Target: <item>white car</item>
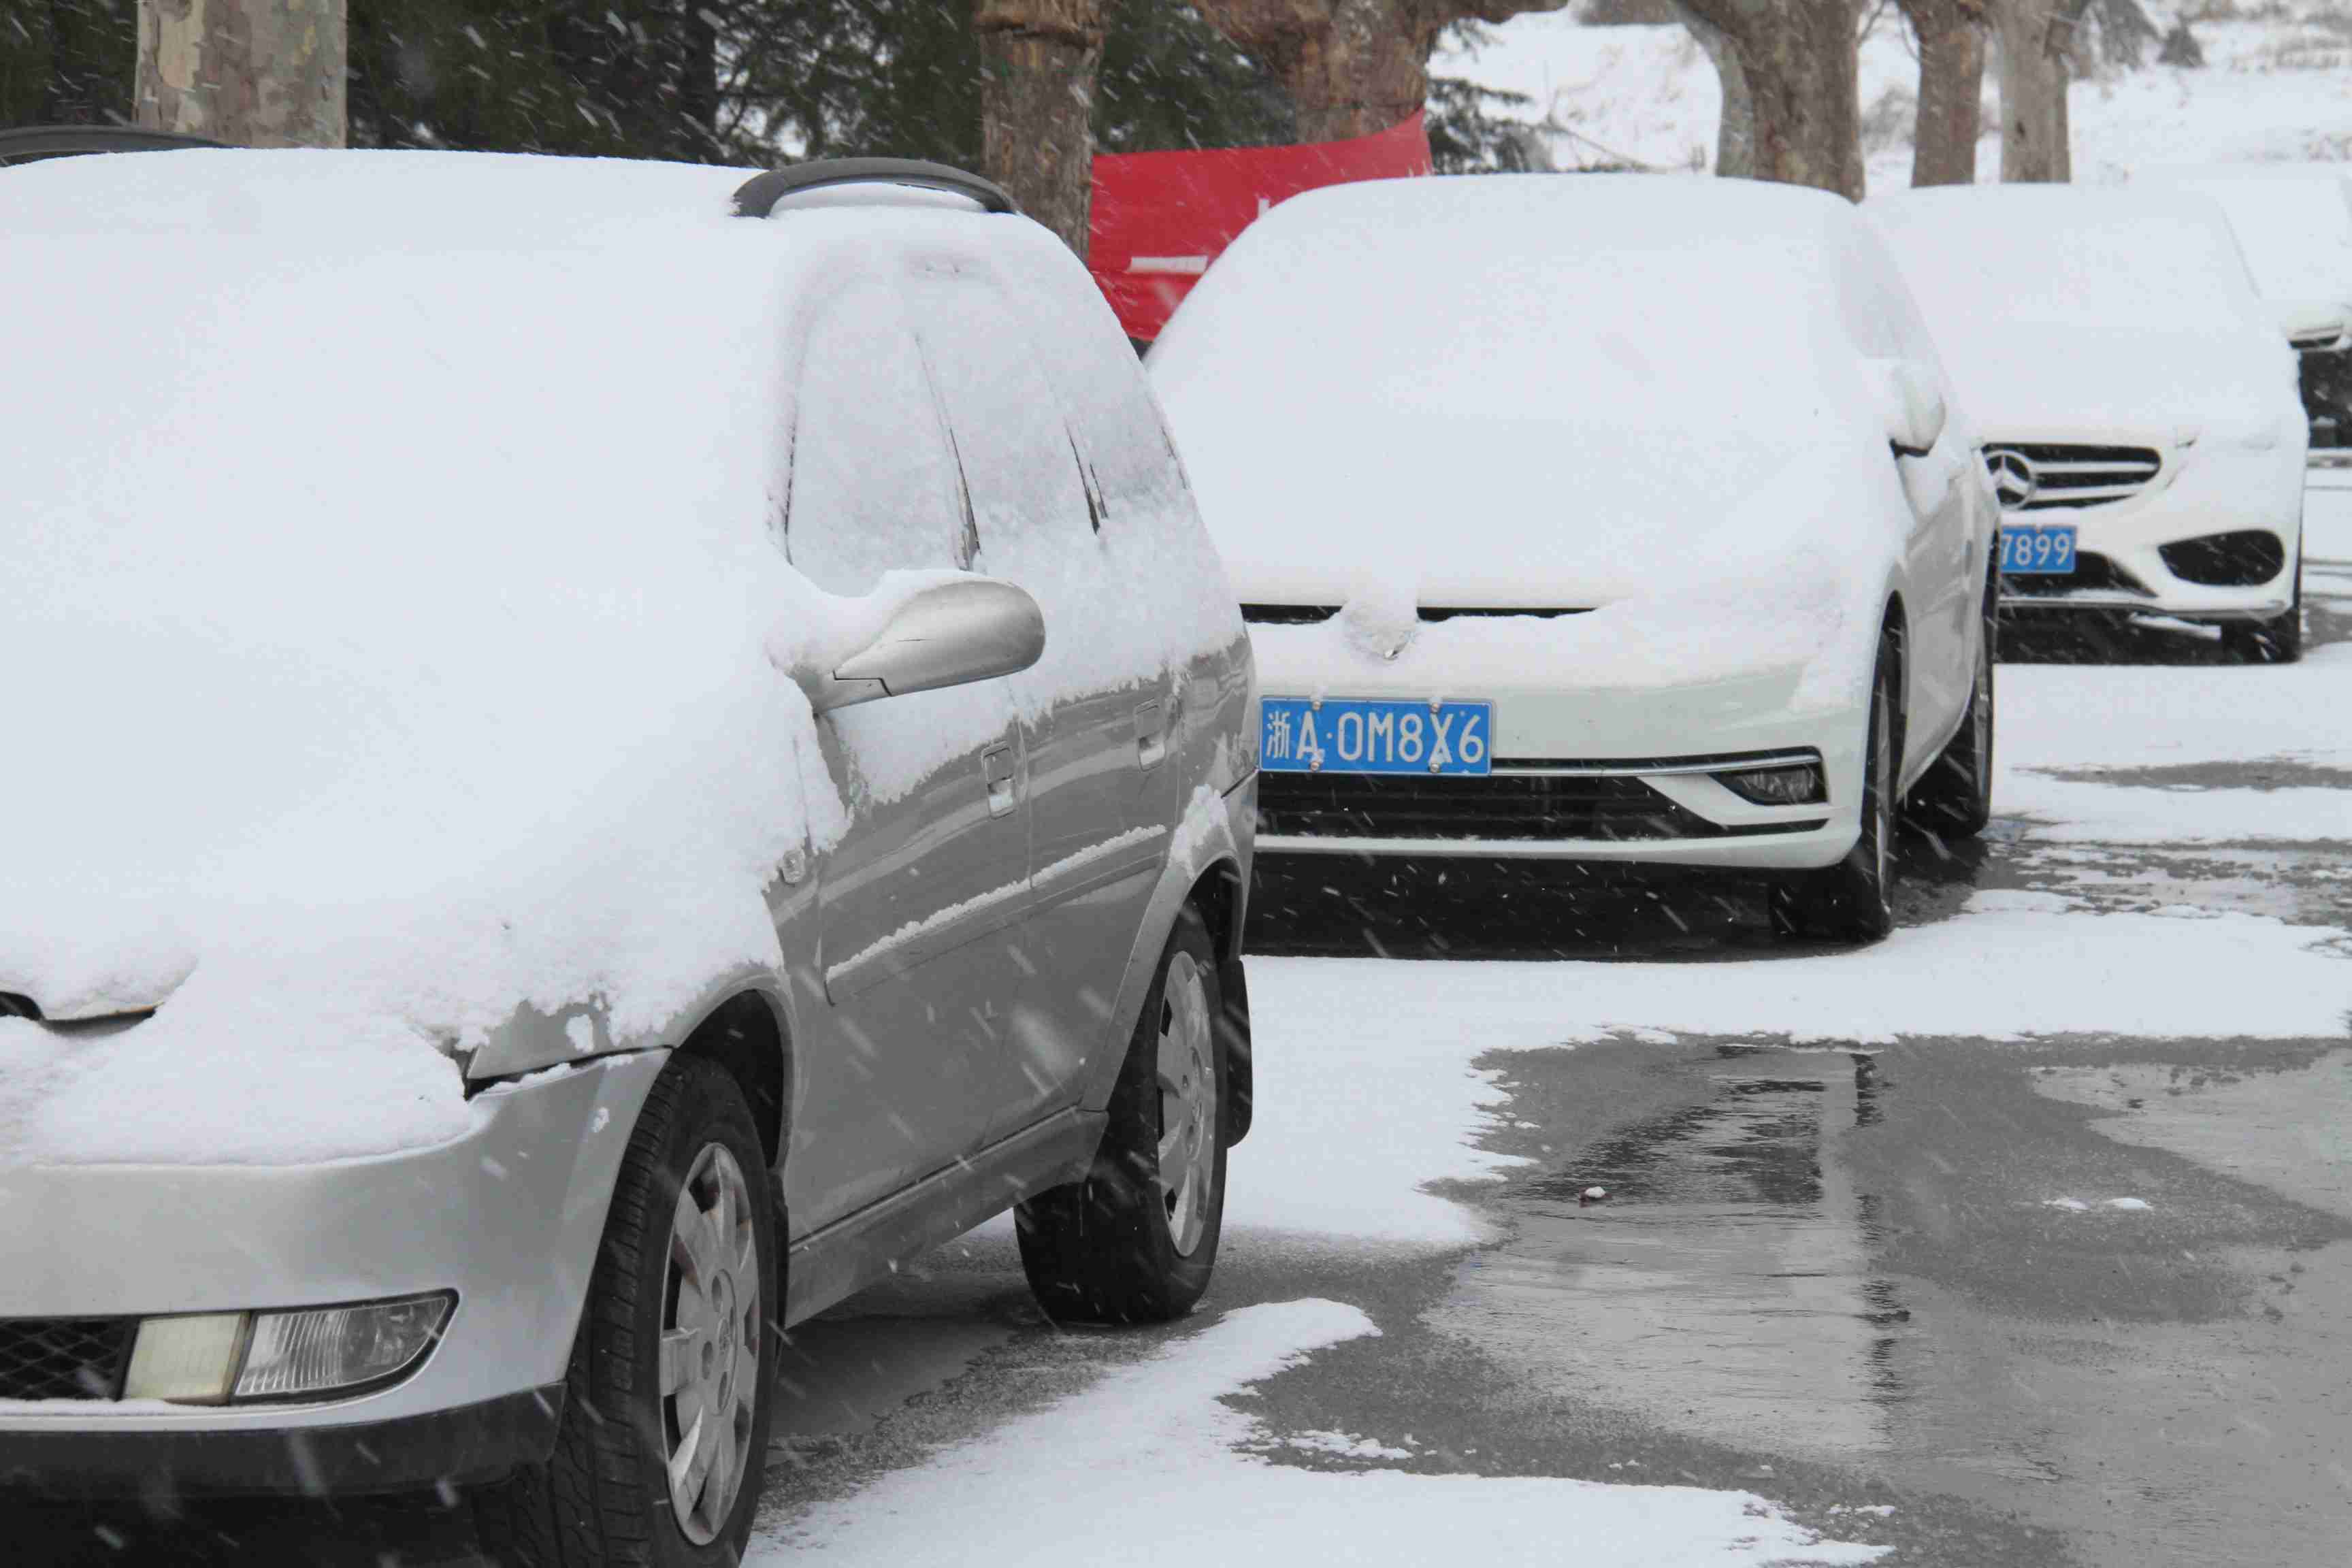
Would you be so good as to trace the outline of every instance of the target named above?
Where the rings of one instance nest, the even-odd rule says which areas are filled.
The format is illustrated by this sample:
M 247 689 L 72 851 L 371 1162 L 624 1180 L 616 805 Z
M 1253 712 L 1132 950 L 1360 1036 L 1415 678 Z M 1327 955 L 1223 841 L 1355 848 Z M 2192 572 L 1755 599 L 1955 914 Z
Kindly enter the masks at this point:
M 1866 940 L 1891 928 L 1889 847 L 1901 799 L 1947 835 L 1974 833 L 1989 816 L 1994 686 L 1989 581 L 1995 514 L 1969 431 L 1948 401 L 1936 350 L 1889 257 L 1850 205 L 1796 188 L 1687 179 L 1527 176 L 1376 182 L 1317 191 L 1279 206 L 1245 231 L 1182 307 L 1148 362 L 1249 622 L 1262 684 L 1259 851 L 1263 854 L 1507 858 L 1695 867 L 1770 874 L 1780 925 Z
M 2021 609 L 2148 613 L 2221 624 L 2225 642 L 2245 658 L 2287 662 L 2300 657 L 2300 515 L 2308 437 L 2293 349 L 2259 296 L 2221 208 L 2193 194 L 2006 185 L 1905 192 L 1873 205 L 1986 438 L 1984 458 L 2003 507 L 2002 603 Z

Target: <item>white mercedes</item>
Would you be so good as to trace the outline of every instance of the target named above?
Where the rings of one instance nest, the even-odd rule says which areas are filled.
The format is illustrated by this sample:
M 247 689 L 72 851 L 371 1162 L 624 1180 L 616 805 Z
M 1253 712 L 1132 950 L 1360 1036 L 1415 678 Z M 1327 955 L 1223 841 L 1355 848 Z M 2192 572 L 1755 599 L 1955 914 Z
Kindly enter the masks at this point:
M 1378 181 L 1312 192 L 1262 216 L 1213 267 L 1151 352 L 1150 366 L 1251 628 L 1262 684 L 1260 854 L 1505 858 L 1698 867 L 1768 875 L 1780 927 L 1867 941 L 1891 929 L 1890 847 L 1899 806 L 1944 836 L 1974 834 L 1990 810 L 1994 503 L 1935 348 L 1889 256 L 1850 204 L 1813 192 L 1731 182 L 1602 176 Z
M 2002 603 L 2021 614 L 2150 614 L 2219 625 L 2223 644 L 2251 661 L 2288 663 L 2301 657 L 2301 521 L 2309 431 L 2287 320 L 2263 301 L 2221 208 L 2195 193 L 2019 185 L 1903 192 L 1871 205 L 1948 354 L 1957 384 L 1983 427 L 1985 456 L 2003 505 Z M 2322 300 L 2294 314 L 2323 346 L 2344 336 L 2344 310 Z

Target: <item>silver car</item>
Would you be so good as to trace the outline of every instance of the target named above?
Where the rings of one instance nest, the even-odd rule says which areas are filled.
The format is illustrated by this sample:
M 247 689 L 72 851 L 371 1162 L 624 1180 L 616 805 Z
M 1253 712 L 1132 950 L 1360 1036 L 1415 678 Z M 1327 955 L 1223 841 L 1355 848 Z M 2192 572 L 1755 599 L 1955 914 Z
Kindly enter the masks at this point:
M 39 741 L 0 773 L 0 1484 L 89 1495 L 474 1489 L 485 1538 L 521 1562 L 733 1562 L 757 1509 L 779 1334 L 936 1244 L 1011 1207 L 1037 1300 L 1055 1320 L 1130 1323 L 1182 1315 L 1205 1289 L 1219 1243 L 1227 1152 L 1249 1129 L 1252 1063 L 1240 941 L 1255 807 L 1250 646 L 1139 365 L 1079 263 L 984 181 L 927 164 L 814 163 L 772 174 L 460 154 L 175 151 L 53 160 L 0 173 L 0 548 L 13 595 L 0 645 L 16 733 Z

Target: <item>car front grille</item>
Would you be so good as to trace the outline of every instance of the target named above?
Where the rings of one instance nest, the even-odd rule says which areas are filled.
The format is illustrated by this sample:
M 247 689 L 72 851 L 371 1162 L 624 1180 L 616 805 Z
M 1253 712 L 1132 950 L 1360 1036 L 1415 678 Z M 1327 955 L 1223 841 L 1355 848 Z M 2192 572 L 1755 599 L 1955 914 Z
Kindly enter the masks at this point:
M 2267 583 L 2279 574 L 2286 563 L 2283 541 L 2267 531 L 2241 531 L 2196 538 L 2160 546 L 2158 552 L 2168 569 L 2186 582 L 2210 586 L 2251 586 Z
M 0 1400 L 110 1400 L 119 1398 L 139 1320 L 129 1318 L 101 1319 L 0 1319 Z
M 2130 499 L 2150 486 L 2163 467 L 2159 452 L 2142 447 L 2064 444 L 2005 444 L 1986 448 L 1983 458 L 1998 482 L 2002 477 L 1995 463 L 2001 454 L 2014 454 L 2031 467 L 2034 480 L 2032 494 L 2015 510 L 2030 511 L 2112 504 Z
M 1816 821 L 1731 830 L 1700 817 L 1633 777 L 1510 774 L 1470 777 L 1264 773 L 1259 777 L 1258 831 L 1263 836 L 1349 839 L 1633 840 L 1719 837 L 1758 833 L 1801 831 L 1820 826 Z

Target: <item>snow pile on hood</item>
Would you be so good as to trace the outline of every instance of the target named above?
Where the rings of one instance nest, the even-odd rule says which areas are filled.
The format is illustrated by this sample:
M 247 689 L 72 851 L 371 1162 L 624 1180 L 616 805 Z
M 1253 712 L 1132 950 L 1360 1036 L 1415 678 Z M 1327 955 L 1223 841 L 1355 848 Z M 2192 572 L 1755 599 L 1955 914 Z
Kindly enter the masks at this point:
M 1887 237 L 1937 339 L 1961 397 L 1989 435 L 2033 426 L 2144 430 L 2162 439 L 2182 429 L 2238 445 L 2273 446 L 2304 427 L 2292 351 L 2254 289 L 2237 243 L 2218 206 L 2195 194 L 2102 191 L 2055 185 L 1956 187 L 1906 192 L 1872 201 L 1870 211 Z
M 793 573 L 771 537 L 782 395 L 777 350 L 795 235 L 726 216 L 730 171 L 410 154 L 173 153 L 55 162 L 0 174 L 0 556 L 10 567 L 0 646 L 13 746 L 0 767 L 0 983 L 60 1019 L 165 1005 L 131 1031 L 57 1037 L 17 1023 L 0 1032 L 0 1145 L 8 1158 L 274 1159 L 365 1153 L 457 1133 L 467 1124 L 452 1051 L 477 1043 L 517 1007 L 602 1000 L 616 1039 L 661 1026 L 718 972 L 779 957 L 762 891 L 787 849 L 841 829 L 804 697 L 768 656 L 853 612 Z

